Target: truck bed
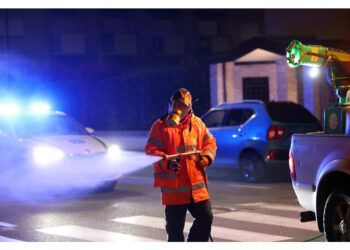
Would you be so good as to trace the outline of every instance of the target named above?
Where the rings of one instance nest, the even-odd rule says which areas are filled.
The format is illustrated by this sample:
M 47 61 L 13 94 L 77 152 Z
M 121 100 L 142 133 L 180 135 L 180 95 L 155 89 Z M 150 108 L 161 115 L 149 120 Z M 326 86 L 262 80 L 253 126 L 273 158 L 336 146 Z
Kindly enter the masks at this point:
M 340 134 L 327 134 L 320 132 L 314 132 L 316 133 L 300 134 L 295 134 L 293 137 L 291 148 L 293 154 L 296 174 L 296 178 L 297 182 L 312 185 L 317 183 L 316 177 L 319 176 L 318 171 L 323 170 L 326 164 L 334 160 L 344 159 L 345 160 L 350 159 L 350 135 Z

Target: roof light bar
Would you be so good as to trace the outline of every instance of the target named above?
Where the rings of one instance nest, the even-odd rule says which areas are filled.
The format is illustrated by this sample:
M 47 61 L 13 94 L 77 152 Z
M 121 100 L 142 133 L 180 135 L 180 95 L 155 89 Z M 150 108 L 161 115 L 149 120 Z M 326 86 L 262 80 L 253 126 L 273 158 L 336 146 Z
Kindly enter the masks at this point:
M 43 103 L 39 103 L 31 105 L 30 109 L 32 113 L 37 114 L 44 114 L 50 111 L 51 107 L 47 104 Z
M 13 104 L 3 104 L 5 105 L 0 105 L 0 115 L 6 115 L 4 116 L 11 115 L 16 115 L 18 112 L 18 106 Z

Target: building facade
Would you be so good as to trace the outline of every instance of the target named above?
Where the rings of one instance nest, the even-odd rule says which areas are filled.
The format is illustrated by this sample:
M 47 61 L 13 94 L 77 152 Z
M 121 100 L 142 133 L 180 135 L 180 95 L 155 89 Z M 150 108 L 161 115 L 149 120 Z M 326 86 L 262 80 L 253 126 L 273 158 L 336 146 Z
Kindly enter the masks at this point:
M 241 44 L 251 41 L 253 37 L 280 36 L 290 35 L 293 39 L 310 34 L 316 37 L 345 39 L 347 33 L 349 10 L 307 10 L 219 9 L 0 9 L 0 94 L 9 92 L 21 95 L 43 96 L 51 101 L 56 108 L 64 111 L 86 124 L 97 129 L 149 129 L 153 121 L 165 112 L 171 94 L 176 88 L 183 87 L 188 88 L 199 101 L 194 107 L 195 113 L 200 116 L 216 103 L 259 96 L 263 99 L 276 100 L 292 100 L 313 107 L 307 102 L 317 102 L 317 98 L 310 99 L 305 90 L 311 87 L 300 83 L 303 76 L 286 67 L 283 58 L 284 53 L 265 43 L 265 48 L 254 47 L 250 51 L 242 50 Z M 213 62 L 211 58 L 223 58 Z M 332 30 L 330 26 L 338 27 Z
M 0 17 L 0 94 L 10 92 L 19 95 L 43 96 L 53 102 L 53 106 L 74 116 L 84 123 L 97 129 L 149 129 L 153 121 L 166 111 L 170 95 L 177 87 L 187 87 L 200 102 L 194 107 L 196 114 L 201 115 L 210 108 L 209 77 L 207 58 L 212 55 L 230 50 L 246 39 L 263 34 L 264 10 L 233 10 L 156 9 L 26 9 L 1 9 Z
M 288 41 L 277 41 L 272 39 L 262 38 L 254 38 L 244 43 L 236 48 L 231 55 L 224 58 L 217 58 L 209 65 L 210 77 L 211 101 L 211 107 L 224 102 L 239 101 L 249 99 L 256 99 L 264 101 L 289 101 L 298 103 L 304 106 L 322 122 L 324 108 L 336 101 L 335 93 L 327 81 L 326 74 L 324 70 L 315 78 L 311 77 L 310 73 L 311 67 L 306 67 L 292 68 L 287 65 L 285 51 L 288 45 Z M 328 41 L 314 41 L 309 44 L 317 44 L 326 46 L 331 43 Z M 332 43 L 332 47 L 337 47 L 341 43 Z

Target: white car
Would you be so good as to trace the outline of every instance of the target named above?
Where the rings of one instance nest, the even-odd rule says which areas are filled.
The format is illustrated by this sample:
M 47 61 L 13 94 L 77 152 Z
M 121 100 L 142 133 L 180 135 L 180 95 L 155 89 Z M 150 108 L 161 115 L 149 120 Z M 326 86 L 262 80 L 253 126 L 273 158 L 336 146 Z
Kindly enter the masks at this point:
M 20 111 L 14 106 L 9 105 L 5 106 L 0 106 L 0 165 L 1 173 L 0 184 L 8 181 L 10 186 L 15 184 L 17 186 L 22 182 L 25 187 L 40 186 L 44 188 L 55 186 L 67 187 L 86 186 L 101 190 L 112 190 L 116 184 L 121 175 L 114 163 L 120 153 L 119 147 L 110 143 L 106 140 L 92 135 L 93 130 L 85 127 L 69 116 L 61 112 L 55 111 L 50 111 L 48 106 L 34 106 L 30 109 Z

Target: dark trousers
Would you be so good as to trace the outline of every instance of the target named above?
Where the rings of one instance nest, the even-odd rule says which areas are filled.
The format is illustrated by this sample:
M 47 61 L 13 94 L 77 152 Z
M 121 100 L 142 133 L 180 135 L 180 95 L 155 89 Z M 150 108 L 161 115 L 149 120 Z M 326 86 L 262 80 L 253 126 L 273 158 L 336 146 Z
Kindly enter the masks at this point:
M 187 241 L 208 242 L 210 234 L 213 217 L 210 200 L 207 200 L 196 203 L 191 198 L 191 203 L 183 205 L 166 205 L 165 209 L 166 227 L 166 231 L 168 235 L 168 241 L 171 242 L 177 241 L 178 242 L 184 242 L 184 236 L 183 232 L 184 228 L 187 210 L 190 212 L 194 219 L 193 223 L 188 236 Z

